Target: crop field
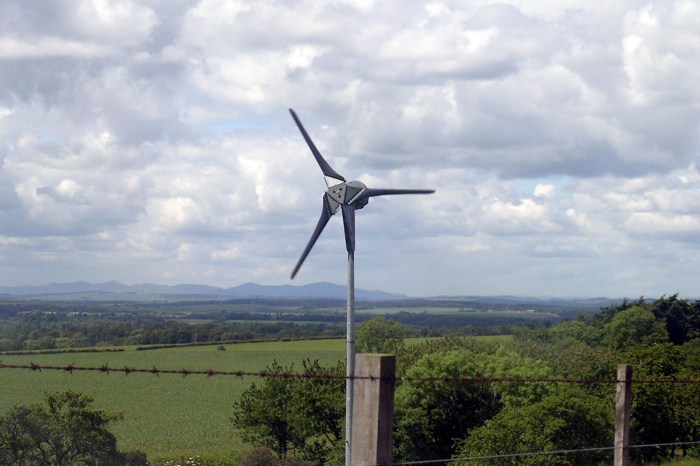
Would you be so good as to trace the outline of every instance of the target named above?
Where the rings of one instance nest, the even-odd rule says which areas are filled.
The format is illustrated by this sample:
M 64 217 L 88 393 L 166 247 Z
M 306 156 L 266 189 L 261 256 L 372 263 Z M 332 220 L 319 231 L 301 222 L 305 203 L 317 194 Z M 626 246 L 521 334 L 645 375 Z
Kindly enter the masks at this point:
M 185 377 L 179 375 L 134 373 L 127 376 L 120 373 L 79 372 L 69 373 L 54 370 L 36 371 L 16 369 L 1 369 L 0 377 L 0 413 L 18 404 L 26 404 L 41 401 L 45 392 L 75 390 L 93 397 L 98 408 L 111 412 L 121 412 L 125 418 L 110 427 L 117 437 L 121 451 L 140 450 L 146 452 L 151 460 L 157 462 L 185 455 L 197 455 L 212 459 L 236 459 L 246 449 L 229 419 L 232 413 L 232 404 L 251 383 L 259 383 L 260 378 L 248 377 L 190 375 Z M 264 369 L 275 360 L 282 365 L 300 368 L 304 359 L 317 359 L 323 364 L 332 364 L 345 357 L 345 339 L 234 344 L 225 346 L 226 351 L 218 351 L 216 345 L 136 351 L 134 347 L 124 347 L 124 352 L 44 354 L 0 356 L 4 364 L 69 365 L 99 367 L 105 364 L 112 368 L 134 367 L 143 368 L 234 371 L 256 372 Z M 513 337 L 506 335 L 475 337 L 501 343 Z M 405 344 L 423 342 L 426 338 L 411 338 Z
M 186 377 L 174 375 L 131 374 L 127 376 L 117 373 L 44 371 L 38 372 L 4 368 L 0 373 L 0 413 L 19 403 L 26 404 L 42 400 L 44 392 L 72 390 L 82 392 L 94 398 L 96 406 L 109 412 L 121 412 L 125 418 L 112 426 L 122 451 L 142 450 L 153 460 L 196 454 L 211 458 L 235 457 L 244 448 L 230 420 L 232 404 L 249 385 L 261 379 L 253 377 L 246 377 L 190 375 Z M 280 364 L 301 367 L 301 361 L 307 358 L 330 364 L 342 359 L 345 351 L 345 340 L 315 340 L 311 341 L 226 345 L 226 351 L 217 351 L 217 346 L 204 346 L 145 351 L 128 351 L 113 353 L 86 353 L 8 356 L 0 357 L 5 364 L 66 365 L 72 363 L 78 366 L 100 366 L 106 364 L 113 368 L 128 367 L 170 369 L 260 371 L 276 359 Z
M 546 312 L 529 312 L 521 310 L 477 310 L 465 308 L 433 307 L 410 308 L 410 313 L 426 313 L 432 315 L 459 315 L 468 314 L 471 316 L 480 317 L 486 320 L 495 316 L 503 317 L 526 316 L 533 320 L 552 318 L 554 314 Z M 362 308 L 358 313 L 377 315 L 396 314 L 402 312 L 408 312 L 406 308 L 374 307 L 376 308 Z

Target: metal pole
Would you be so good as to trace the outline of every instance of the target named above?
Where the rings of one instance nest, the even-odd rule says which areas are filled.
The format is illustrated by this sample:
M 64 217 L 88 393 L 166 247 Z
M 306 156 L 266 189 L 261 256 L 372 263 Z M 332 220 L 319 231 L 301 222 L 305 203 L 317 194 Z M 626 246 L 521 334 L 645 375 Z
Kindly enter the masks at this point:
M 354 389 L 355 357 L 355 327 L 354 304 L 354 255 L 351 251 L 348 255 L 348 277 L 347 300 L 347 326 L 346 330 L 347 334 L 346 375 L 346 419 L 345 466 L 351 466 L 352 436 L 353 393 Z

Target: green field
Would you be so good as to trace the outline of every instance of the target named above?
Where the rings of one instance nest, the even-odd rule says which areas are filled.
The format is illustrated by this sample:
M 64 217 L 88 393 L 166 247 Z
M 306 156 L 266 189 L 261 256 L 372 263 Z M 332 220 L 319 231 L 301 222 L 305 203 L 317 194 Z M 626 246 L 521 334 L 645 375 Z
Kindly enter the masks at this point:
M 239 378 L 228 376 L 214 376 L 192 375 L 185 377 L 174 375 L 131 374 L 127 376 L 117 373 L 44 371 L 38 372 L 16 369 L 1 369 L 0 377 L 0 413 L 19 403 L 25 404 L 41 400 L 45 391 L 77 390 L 94 398 L 98 408 L 123 413 L 124 419 L 112 427 L 122 451 L 143 450 L 154 460 L 185 455 L 201 455 L 207 457 L 233 457 L 244 448 L 229 420 L 233 403 L 250 384 L 261 379 L 253 377 Z M 9 364 L 65 365 L 73 363 L 77 366 L 99 366 L 106 364 L 113 368 L 130 367 L 168 369 L 200 369 L 256 371 L 262 370 L 275 359 L 282 365 L 294 364 L 299 368 L 304 358 L 316 359 L 325 364 L 335 362 L 343 358 L 345 351 L 345 340 L 315 340 L 313 341 L 240 344 L 226 346 L 227 351 L 217 351 L 216 346 L 205 346 L 146 351 L 128 351 L 116 353 L 94 353 L 20 356 L 2 356 L 2 363 Z
M 76 390 L 93 397 L 98 408 L 123 414 L 125 418 L 112 426 L 122 451 L 139 450 L 146 452 L 151 460 L 159 461 L 186 455 L 199 455 L 206 458 L 236 459 L 246 449 L 229 419 L 232 413 L 232 404 L 251 383 L 261 381 L 256 377 L 213 376 L 193 375 L 185 377 L 179 375 L 134 373 L 127 376 L 120 373 L 80 372 L 68 373 L 56 370 L 34 371 L 19 369 L 0 369 L 0 413 L 17 404 L 26 404 L 41 401 L 46 391 Z M 30 364 L 64 366 L 72 363 L 77 366 L 99 367 L 105 364 L 112 368 L 132 367 L 149 369 L 155 367 L 161 370 L 213 370 L 258 372 L 276 360 L 284 366 L 292 364 L 300 370 L 303 359 L 317 359 L 323 364 L 333 364 L 345 357 L 345 339 L 253 343 L 225 345 L 227 351 L 217 351 L 217 345 L 136 351 L 134 347 L 126 347 L 124 352 L 49 354 L 0 356 L 3 364 Z M 495 336 L 475 337 L 486 341 L 505 342 L 512 336 Z M 411 338 L 405 344 L 423 342 L 426 338 Z
M 391 315 L 406 312 L 414 314 L 420 314 L 425 313 L 431 315 L 467 315 L 480 318 L 487 319 L 495 317 L 526 317 L 532 320 L 548 319 L 556 316 L 556 314 L 541 311 L 529 312 L 522 310 L 510 310 L 506 309 L 488 310 L 479 310 L 468 308 L 437 306 L 423 306 L 410 308 L 400 307 L 374 307 L 364 306 L 357 309 L 357 314 L 380 315 Z M 318 309 L 319 312 L 340 312 L 336 309 L 329 308 L 327 309 Z

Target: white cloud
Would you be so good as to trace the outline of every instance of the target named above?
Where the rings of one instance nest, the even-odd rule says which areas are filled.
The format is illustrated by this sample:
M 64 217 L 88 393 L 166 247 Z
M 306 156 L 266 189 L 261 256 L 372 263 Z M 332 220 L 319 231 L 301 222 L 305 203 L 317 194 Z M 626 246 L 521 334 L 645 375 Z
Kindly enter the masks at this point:
M 196 204 L 192 199 L 181 197 L 165 199 L 156 199 L 152 200 L 147 208 L 147 215 L 153 219 L 155 228 L 159 230 L 170 231 L 175 231 L 188 226 L 199 219 L 199 209 Z
M 10 37 L 0 38 L 0 56 L 6 59 L 29 58 L 58 57 L 91 58 L 102 56 L 108 54 L 111 50 L 107 47 L 96 44 L 86 44 L 79 41 L 66 40 L 59 38 L 40 38 L 30 41 L 24 41 L 20 39 Z
M 537 184 L 533 193 L 534 197 L 539 197 L 546 198 L 554 196 L 556 193 L 556 186 L 549 184 Z
M 625 226 L 631 235 L 657 235 L 665 237 L 673 237 L 679 235 L 684 235 L 693 234 L 695 241 L 700 233 L 700 219 L 692 215 L 672 215 L 655 212 L 636 212 L 629 217 L 625 224 Z
M 468 294 L 479 293 L 652 295 L 677 291 L 693 293 L 698 251 L 700 120 L 700 13 L 692 0 L 593 3 L 577 1 L 437 2 L 422 4 L 393 1 L 271 3 L 205 0 L 201 2 L 70 0 L 60 6 L 18 1 L 0 2 L 0 258 L 0 283 L 45 282 L 71 279 L 207 283 L 224 286 L 250 281 L 283 284 L 317 222 L 324 183 L 313 158 L 285 109 L 295 107 L 319 149 L 338 172 L 373 186 L 435 188 L 435 195 L 375 199 L 358 214 L 358 286 L 419 294 Z M 340 218 L 333 218 L 300 274 L 298 281 L 344 281 L 344 245 Z
M 115 44 L 121 47 L 138 46 L 142 41 L 147 40 L 152 29 L 157 21 L 155 13 L 150 9 L 137 2 L 129 0 L 82 0 L 75 12 L 74 21 L 71 25 L 75 32 L 85 37 Z

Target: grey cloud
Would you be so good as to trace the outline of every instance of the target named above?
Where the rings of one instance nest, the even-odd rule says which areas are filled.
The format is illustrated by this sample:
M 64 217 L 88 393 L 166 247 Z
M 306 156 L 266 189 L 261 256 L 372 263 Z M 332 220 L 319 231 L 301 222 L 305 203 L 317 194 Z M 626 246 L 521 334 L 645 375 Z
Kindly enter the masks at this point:
M 28 58 L 12 60 L 0 60 L 0 82 L 4 83 L 0 91 L 0 96 L 4 102 L 21 102 L 29 105 L 34 99 L 39 99 L 49 107 L 61 105 L 71 101 L 75 101 L 80 91 L 81 84 L 85 82 L 86 74 L 90 73 L 91 65 L 79 60 L 54 57 L 46 58 Z
M 5 173 L 0 171 L 0 211 L 12 210 L 21 207 L 21 202 L 14 189 L 14 185 L 11 178 Z
M 10 0 L 0 3 L 0 25 L 3 31 L 12 31 L 22 35 L 34 35 L 37 31 L 41 31 L 47 34 L 59 34 L 65 31 L 66 17 L 68 13 L 76 7 L 78 1 L 66 1 L 61 3 L 47 2 L 25 2 L 21 0 Z
M 158 55 L 166 48 L 177 42 L 181 35 L 184 18 L 188 11 L 197 5 L 198 0 L 171 0 L 166 2 L 154 1 L 148 2 L 149 6 L 154 12 L 158 19 L 152 28 L 147 49 L 152 54 Z
M 61 203 L 68 204 L 82 205 L 86 204 L 86 200 L 84 198 L 67 195 L 60 192 L 59 190 L 52 186 L 41 186 L 36 189 L 36 193 L 40 195 L 45 195 L 50 197 L 54 200 Z
M 401 87 L 385 86 L 381 80 L 373 85 L 360 85 L 358 97 L 343 113 L 349 116 L 341 124 L 334 147 L 347 148 L 363 162 L 376 167 L 386 167 L 399 163 L 455 163 L 497 170 L 508 177 L 568 174 L 578 177 L 599 176 L 609 174 L 631 176 L 685 166 L 698 150 L 696 124 L 700 115 L 696 105 L 660 108 L 655 106 L 639 107 L 623 100 L 627 84 L 619 44 L 601 48 L 598 41 L 588 45 L 582 37 L 573 36 L 558 40 L 556 24 L 533 21 L 521 34 L 530 36 L 531 48 L 526 55 L 532 61 L 534 46 L 536 61 L 515 68 L 517 61 L 510 61 L 511 70 L 519 70 L 505 79 L 492 79 L 485 83 L 459 82 L 459 76 L 445 76 L 435 84 L 436 91 L 425 93 L 426 85 L 431 86 L 430 78 L 422 79 L 390 59 L 383 65 L 367 67 L 371 72 L 385 68 L 405 81 Z M 602 60 L 601 68 L 614 79 L 595 80 L 597 70 L 581 65 Z M 530 20 L 523 15 L 514 14 L 508 7 L 509 25 L 520 22 L 520 28 Z M 502 9 L 495 9 L 488 20 L 496 22 Z M 405 117 L 414 107 L 418 112 L 414 119 Z M 617 16 L 618 27 L 625 21 L 625 15 Z M 673 90 L 673 82 L 665 82 L 662 86 Z M 421 83 L 421 87 L 407 87 L 410 82 Z M 533 33 L 536 27 L 545 29 L 545 33 Z M 612 34 L 613 40 L 622 40 L 622 36 Z M 431 154 L 423 158 L 419 156 L 421 152 Z M 369 81 L 372 75 L 362 75 Z M 451 119 L 449 103 L 453 106 Z M 324 54 L 318 64 L 329 55 Z
M 698 208 L 698 157 L 697 24 L 674 2 L 539 5 L 531 2 L 517 5 L 453 2 L 434 3 L 376 2 L 366 10 L 342 3 L 246 3 L 149 0 L 123 3 L 126 15 L 107 10 L 101 19 L 88 3 L 63 3 L 60 9 L 33 2 L 3 2 L 0 6 L 0 46 L 13 53 L 0 58 L 0 131 L 3 159 L 0 175 L 0 280 L 48 281 L 62 277 L 233 285 L 245 281 L 284 282 L 317 221 L 324 186 L 320 171 L 285 109 L 295 107 L 320 149 L 339 172 L 374 186 L 436 188 L 433 197 L 376 200 L 358 214 L 358 285 L 421 294 L 455 293 L 650 294 L 676 283 L 688 290 L 698 259 L 694 214 Z M 305 267 L 299 283 L 317 280 L 343 281 L 345 256 L 340 218 L 332 220 Z M 553 175 L 568 175 L 566 186 L 551 180 Z

